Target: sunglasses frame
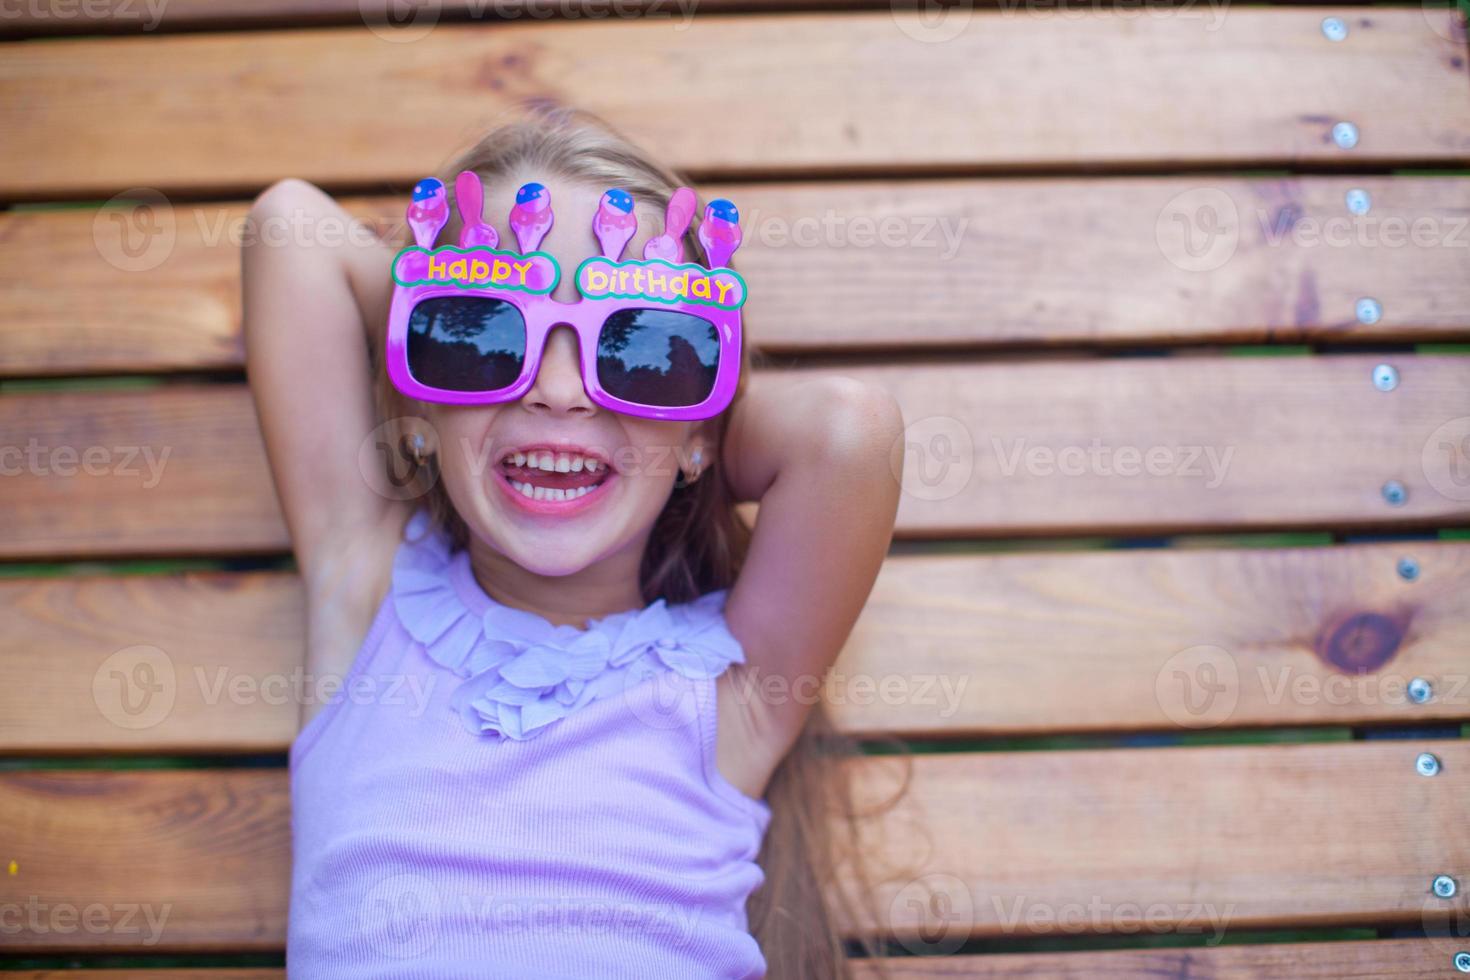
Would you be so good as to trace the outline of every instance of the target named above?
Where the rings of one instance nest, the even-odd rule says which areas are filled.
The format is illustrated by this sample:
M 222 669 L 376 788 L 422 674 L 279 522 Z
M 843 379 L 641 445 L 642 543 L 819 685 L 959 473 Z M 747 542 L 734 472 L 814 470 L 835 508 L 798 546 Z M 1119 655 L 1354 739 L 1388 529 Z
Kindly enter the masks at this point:
M 678 187 L 667 202 L 664 232 L 645 243 L 642 260 L 621 257 L 637 226 L 632 195 L 616 187 L 604 193 L 591 227 L 602 253 L 580 263 L 573 280 L 581 299 L 566 304 L 551 297 L 562 273 L 554 256 L 536 250 L 554 221 L 549 190 L 537 181 L 521 185 L 508 217 L 519 251 L 499 250 L 499 232 L 483 220 L 483 188 L 478 174 L 467 169 L 457 175 L 455 201 L 462 220 L 458 245 L 433 246 L 449 215 L 447 190 L 440 179 L 429 177 L 416 183 L 406 217 L 416 243 L 401 250 L 392 262 L 393 290 L 386 333 L 385 368 L 393 385 L 405 395 L 422 401 L 464 406 L 499 404 L 517 400 L 530 391 L 541 368 L 547 335 L 560 325 L 576 331 L 583 388 L 591 401 L 604 409 L 632 416 L 663 420 L 703 420 L 717 415 L 729 406 L 739 382 L 742 350 L 741 311 L 748 294 L 745 280 L 728 265 L 741 243 L 738 209 L 726 199 L 710 201 L 697 233 L 711 267 L 684 262 L 681 239 L 689 227 L 698 201 L 691 188 Z M 619 398 L 602 387 L 597 374 L 597 344 L 606 322 L 619 312 L 633 309 L 684 313 L 714 326 L 718 346 L 716 374 L 708 397 L 693 406 L 651 405 Z M 525 327 L 525 353 L 518 378 L 507 387 L 485 391 L 446 390 L 418 381 L 409 366 L 408 340 L 411 315 L 421 302 L 449 296 L 489 298 L 508 303 L 520 313 Z
M 389 314 L 386 349 L 387 370 L 394 386 L 405 395 L 422 401 L 465 406 L 498 404 L 518 400 L 529 391 L 538 375 L 548 334 L 557 326 L 569 326 L 578 334 L 582 382 L 589 399 L 604 409 L 637 417 L 675 421 L 700 420 L 713 417 L 729 406 L 737 387 L 742 346 L 741 311 L 696 303 L 666 302 L 645 298 L 584 297 L 575 303 L 563 303 L 548 295 L 488 286 L 447 285 L 440 283 L 395 287 Z M 605 390 L 598 379 L 596 361 L 598 340 L 603 326 L 614 313 L 631 309 L 682 312 L 713 324 L 719 345 L 719 359 L 711 392 L 705 400 L 693 406 L 652 406 L 621 399 Z M 442 389 L 424 384 L 412 376 L 408 360 L 408 331 L 412 312 L 422 301 L 449 296 L 492 298 L 517 307 L 525 323 L 525 352 L 521 372 L 512 386 L 484 392 Z M 711 271 L 697 265 L 688 266 L 706 274 Z M 403 254 L 422 250 L 405 249 Z

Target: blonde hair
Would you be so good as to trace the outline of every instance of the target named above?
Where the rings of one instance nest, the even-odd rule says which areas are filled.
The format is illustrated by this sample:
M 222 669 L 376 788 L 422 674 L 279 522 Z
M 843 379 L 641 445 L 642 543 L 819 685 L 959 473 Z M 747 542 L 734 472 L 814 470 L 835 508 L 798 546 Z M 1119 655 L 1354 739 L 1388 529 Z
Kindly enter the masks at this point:
M 870 906 L 873 889 L 857 821 L 892 807 L 907 786 L 907 770 L 898 791 L 875 812 L 859 813 L 842 759 L 859 754 L 857 741 L 834 730 L 822 701 L 814 704 L 800 738 L 775 771 L 766 792 L 773 816 L 758 859 L 766 882 L 752 894 L 747 911 L 751 930 L 768 962 L 768 976 L 778 980 L 851 976 L 838 922 L 860 931 L 859 946 L 868 956 L 878 955 L 877 943 L 868 937 L 882 920 Z M 440 175 L 448 189 L 459 172 L 471 169 L 485 181 L 521 171 L 628 190 L 636 201 L 665 208 L 676 187 L 693 184 L 659 164 L 599 118 L 583 110 L 530 101 L 514 108 L 512 121 L 499 126 L 451 162 Z M 718 466 L 701 479 L 677 488 L 657 519 L 641 563 L 640 590 L 644 601 L 688 602 L 712 590 L 733 586 L 748 551 L 751 533 Z M 459 549 L 468 545 L 468 529 L 455 511 L 430 458 L 425 465 L 426 507 Z M 388 381 L 379 363 L 375 372 L 378 410 L 384 420 L 412 414 L 412 406 Z M 733 408 L 746 391 L 752 364 L 763 360 L 747 335 Z M 685 255 L 706 266 L 708 260 L 696 236 L 701 207 L 684 238 Z M 715 420 L 711 458 L 718 460 L 732 412 L 727 411 Z M 880 959 L 872 963 L 876 973 L 887 976 Z M 855 886 L 855 896 L 843 884 Z

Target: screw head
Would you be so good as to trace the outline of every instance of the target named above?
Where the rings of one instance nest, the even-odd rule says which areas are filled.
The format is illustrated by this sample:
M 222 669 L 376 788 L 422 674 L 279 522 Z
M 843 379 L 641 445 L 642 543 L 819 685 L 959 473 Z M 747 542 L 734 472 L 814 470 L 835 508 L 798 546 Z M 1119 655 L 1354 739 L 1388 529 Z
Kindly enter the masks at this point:
M 1364 325 L 1375 325 L 1382 317 L 1382 306 L 1376 299 L 1368 297 L 1358 299 L 1355 305 L 1355 312 L 1358 322 Z
M 1379 364 L 1374 368 L 1372 378 L 1375 388 L 1385 392 L 1394 390 L 1398 386 L 1399 376 L 1397 370 L 1390 364 Z
M 1407 492 L 1402 483 L 1396 480 L 1390 480 L 1383 484 L 1381 491 L 1383 499 L 1392 506 L 1401 506 L 1406 502 Z
M 1433 880 L 1432 886 L 1434 894 L 1441 898 L 1453 898 L 1457 892 L 1457 885 L 1454 879 L 1450 876 L 1441 874 L 1436 876 Z
M 1432 777 L 1439 773 L 1441 766 L 1439 759 L 1430 752 L 1419 753 L 1416 759 L 1416 770 L 1421 776 Z
M 1351 214 L 1359 216 L 1366 215 L 1371 208 L 1372 201 L 1368 191 L 1358 188 L 1347 190 L 1345 197 L 1345 205 Z
M 1409 557 L 1399 558 L 1397 565 L 1397 571 L 1400 577 L 1407 581 L 1414 581 L 1419 577 L 1420 567 L 1418 563 L 1415 559 Z
M 1331 132 L 1334 143 L 1341 149 L 1353 149 L 1359 141 L 1359 131 L 1355 124 L 1347 121 L 1342 121 L 1334 125 Z
M 1433 688 L 1429 681 L 1420 677 L 1416 677 L 1409 682 L 1406 689 L 1409 698 L 1413 703 L 1420 704 L 1428 702 L 1432 698 Z
M 1346 22 L 1338 17 L 1330 16 L 1323 19 L 1321 26 L 1322 33 L 1330 41 L 1341 41 L 1347 37 L 1348 31 Z
M 1453 959 L 1453 963 L 1456 970 L 1463 973 L 1470 973 L 1470 951 L 1461 951 L 1456 953 Z

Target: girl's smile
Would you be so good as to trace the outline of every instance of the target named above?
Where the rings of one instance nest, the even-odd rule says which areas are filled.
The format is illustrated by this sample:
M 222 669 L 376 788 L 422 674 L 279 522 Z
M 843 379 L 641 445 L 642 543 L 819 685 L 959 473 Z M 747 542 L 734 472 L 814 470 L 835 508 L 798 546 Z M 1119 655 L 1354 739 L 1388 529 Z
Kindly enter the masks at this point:
M 552 448 L 544 445 L 514 450 L 505 454 L 495 468 L 495 482 L 505 490 L 515 505 L 527 513 L 550 516 L 569 516 L 582 513 L 594 507 L 610 495 L 612 486 L 620 477 L 601 454 L 579 447 Z

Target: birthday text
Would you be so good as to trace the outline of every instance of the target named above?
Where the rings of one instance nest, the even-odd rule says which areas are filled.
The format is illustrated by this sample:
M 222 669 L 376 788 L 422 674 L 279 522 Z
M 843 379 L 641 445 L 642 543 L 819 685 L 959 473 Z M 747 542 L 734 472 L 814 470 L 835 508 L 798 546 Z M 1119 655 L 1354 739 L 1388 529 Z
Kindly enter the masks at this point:
M 590 258 L 578 268 L 577 282 L 580 293 L 586 298 L 610 298 L 643 299 L 665 303 L 685 302 L 727 309 L 738 309 L 745 302 L 745 284 L 738 274 L 724 269 L 711 272 L 696 264 L 674 265 L 657 260 L 613 262 L 604 258 Z

